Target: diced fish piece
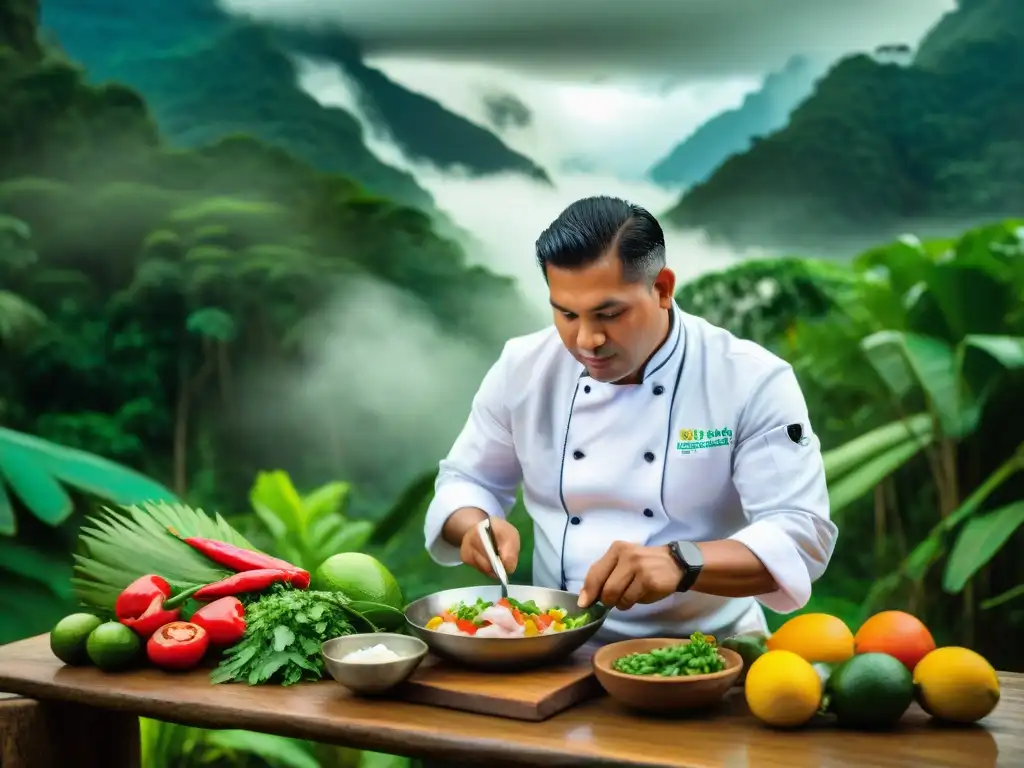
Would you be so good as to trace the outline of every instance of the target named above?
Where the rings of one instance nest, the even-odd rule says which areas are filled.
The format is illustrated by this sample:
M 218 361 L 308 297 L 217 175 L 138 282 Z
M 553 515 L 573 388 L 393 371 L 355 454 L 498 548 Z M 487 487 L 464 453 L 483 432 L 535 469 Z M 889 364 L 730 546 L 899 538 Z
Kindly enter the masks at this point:
M 479 619 L 490 622 L 492 625 L 496 625 L 510 632 L 514 632 L 520 626 L 509 609 L 501 605 L 491 605 L 479 614 Z
M 435 631 L 443 634 L 460 635 L 464 635 L 468 634 L 462 631 L 452 622 L 444 622 L 438 626 Z
M 496 624 L 492 624 L 479 628 L 474 637 L 485 638 L 505 638 L 514 636 L 509 631 Z

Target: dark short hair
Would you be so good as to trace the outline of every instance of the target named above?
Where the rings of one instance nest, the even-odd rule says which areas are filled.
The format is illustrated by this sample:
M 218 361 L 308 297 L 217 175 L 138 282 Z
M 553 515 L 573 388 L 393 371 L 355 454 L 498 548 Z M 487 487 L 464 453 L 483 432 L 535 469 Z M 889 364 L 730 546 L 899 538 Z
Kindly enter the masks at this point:
M 536 242 L 536 258 L 546 278 L 548 264 L 557 268 L 570 269 L 587 266 L 614 249 L 622 263 L 624 279 L 630 282 L 653 281 L 666 264 L 666 252 L 663 230 L 655 217 L 641 206 L 611 196 L 592 196 L 572 203 L 542 232 Z

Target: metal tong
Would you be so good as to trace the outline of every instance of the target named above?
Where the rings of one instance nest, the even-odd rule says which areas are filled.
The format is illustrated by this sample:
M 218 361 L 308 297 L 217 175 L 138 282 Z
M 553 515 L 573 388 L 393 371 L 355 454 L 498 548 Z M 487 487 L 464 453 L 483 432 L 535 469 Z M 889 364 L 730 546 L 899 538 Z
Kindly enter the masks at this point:
M 505 568 L 497 552 L 497 545 L 491 525 L 491 519 L 488 517 L 477 525 L 478 531 L 483 543 L 484 549 L 487 555 L 492 568 L 501 583 L 502 589 L 502 598 L 508 598 L 508 577 Z

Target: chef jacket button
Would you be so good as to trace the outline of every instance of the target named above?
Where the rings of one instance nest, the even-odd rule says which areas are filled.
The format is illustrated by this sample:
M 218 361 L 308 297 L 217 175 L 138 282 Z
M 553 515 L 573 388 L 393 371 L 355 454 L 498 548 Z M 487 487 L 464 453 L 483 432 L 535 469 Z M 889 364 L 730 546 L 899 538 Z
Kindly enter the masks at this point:
M 644 455 L 644 459 L 649 463 L 653 462 L 655 460 L 655 456 L 653 452 L 648 451 Z
M 573 458 L 577 460 L 582 459 L 584 456 L 583 452 L 576 450 L 573 454 Z
M 654 516 L 654 511 L 648 508 L 643 511 L 644 516 L 650 518 Z
M 585 393 L 590 393 L 591 389 L 590 385 L 585 385 L 584 390 Z
M 570 521 L 572 525 L 578 525 L 581 523 L 581 519 L 579 517 L 573 516 Z
M 659 395 L 663 394 L 665 390 L 663 386 L 661 385 L 657 385 L 653 387 L 653 394 L 655 395 Z

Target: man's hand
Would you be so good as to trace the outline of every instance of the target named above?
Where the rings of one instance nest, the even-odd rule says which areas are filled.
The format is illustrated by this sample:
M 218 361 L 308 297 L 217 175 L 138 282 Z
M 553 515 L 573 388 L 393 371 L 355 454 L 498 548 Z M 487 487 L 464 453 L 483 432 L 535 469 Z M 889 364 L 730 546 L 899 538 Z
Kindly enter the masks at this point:
M 509 577 L 517 567 L 521 544 L 520 535 L 515 527 L 503 519 L 492 516 L 490 522 L 497 546 L 497 553 Z M 463 562 L 491 578 L 498 578 L 491 567 L 478 527 L 474 525 L 465 532 L 461 540 L 460 553 Z
M 682 570 L 670 553 L 667 546 L 648 547 L 620 541 L 613 543 L 605 555 L 590 568 L 579 597 L 579 607 L 587 607 L 599 599 L 605 606 L 626 610 L 638 603 L 653 603 L 675 593 L 683 576 Z

